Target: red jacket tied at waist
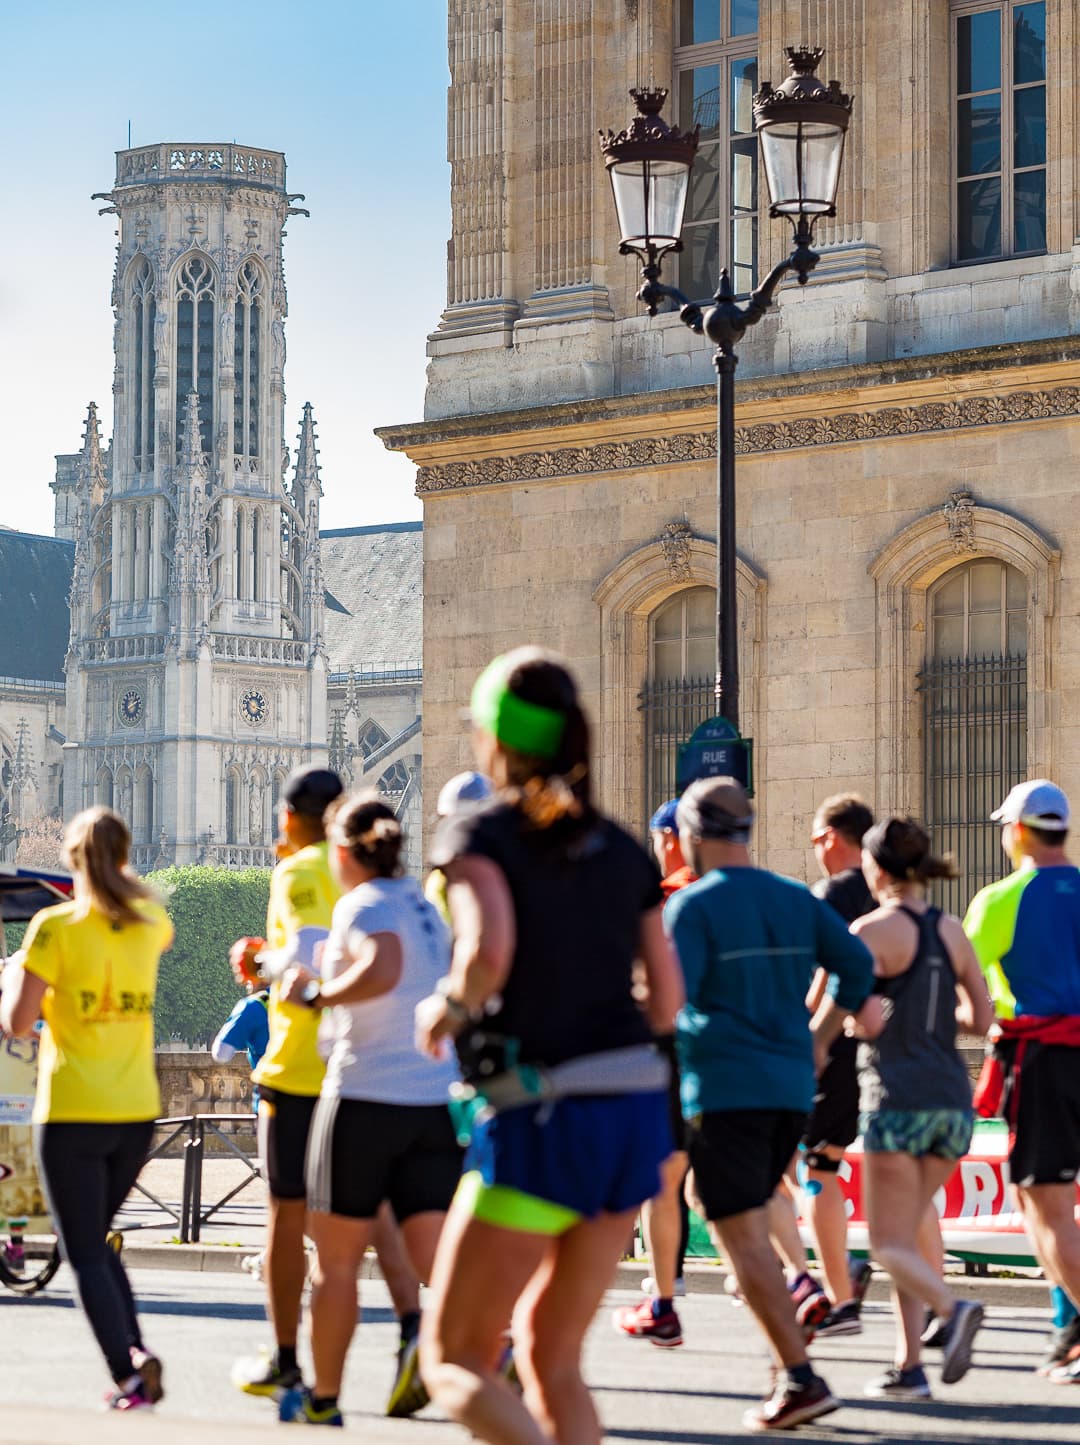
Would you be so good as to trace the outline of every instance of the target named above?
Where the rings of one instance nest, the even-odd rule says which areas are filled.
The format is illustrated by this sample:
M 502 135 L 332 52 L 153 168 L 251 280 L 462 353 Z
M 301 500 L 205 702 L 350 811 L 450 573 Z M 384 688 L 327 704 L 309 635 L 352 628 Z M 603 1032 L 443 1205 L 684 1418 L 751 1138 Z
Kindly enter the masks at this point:
M 1040 1016 L 1026 1015 L 1010 1019 L 997 1019 L 999 1036 L 986 1056 L 974 1093 L 973 1106 L 979 1117 L 988 1118 L 1000 1114 L 1007 1070 L 1019 1068 L 1028 1042 L 1036 1042 L 1044 1044 L 1080 1048 L 1080 1015 Z

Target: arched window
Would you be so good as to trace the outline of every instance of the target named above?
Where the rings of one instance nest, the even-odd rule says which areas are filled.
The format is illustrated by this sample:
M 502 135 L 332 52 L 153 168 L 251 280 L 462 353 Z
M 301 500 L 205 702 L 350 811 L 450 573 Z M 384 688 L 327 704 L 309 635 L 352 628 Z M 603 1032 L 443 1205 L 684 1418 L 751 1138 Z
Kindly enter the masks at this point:
M 369 719 L 359 730 L 358 737 L 358 744 L 362 757 L 366 758 L 389 740 L 389 734 L 373 720 Z
M 235 845 L 242 842 L 241 831 L 243 824 L 243 780 L 239 769 L 234 767 L 230 769 L 226 776 L 225 821 L 226 843 Z
M 153 271 L 146 257 L 139 257 L 134 264 L 131 280 L 131 312 L 134 341 L 134 458 L 137 471 L 147 473 L 153 471 L 155 438 L 154 333 L 156 306 L 153 290 Z
M 234 317 L 234 359 L 235 383 L 234 423 L 235 427 L 234 450 L 237 456 L 257 458 L 259 451 L 260 326 L 263 302 L 263 274 L 255 261 L 248 261 L 239 269 Z
M 113 775 L 108 767 L 103 766 L 98 770 L 95 780 L 95 801 L 98 805 L 113 808 L 114 796 Z
M 924 813 L 938 849 L 953 853 L 961 876 L 941 888 L 938 895 L 944 907 L 962 915 L 974 891 L 1004 874 L 1008 865 L 1001 852 L 998 831 L 988 817 L 1012 786 L 1027 774 L 1027 707 L 1028 585 L 1020 570 L 999 560 L 981 558 L 951 569 L 930 589 L 928 659 L 918 678 L 923 701 L 924 773 Z
M 181 437 L 187 397 L 192 391 L 198 395 L 203 449 L 210 448 L 213 436 L 213 394 L 215 297 L 213 272 L 208 259 L 196 254 L 183 263 L 177 276 L 176 379 L 176 437 Z
M 693 587 L 677 594 L 655 612 L 651 620 L 651 648 L 650 675 L 656 681 L 699 679 L 715 680 L 716 590 L 708 587 Z
M 251 534 L 250 541 L 252 574 L 251 597 L 254 602 L 260 600 L 259 574 L 260 564 L 259 537 L 259 514 L 257 510 L 253 510 L 251 521 Z
M 678 749 L 715 710 L 715 668 L 716 590 L 700 585 L 678 593 L 653 612 L 649 627 L 649 676 L 640 696 L 645 725 L 646 800 L 648 815 L 675 792 Z
M 133 833 L 135 842 L 147 844 L 154 841 L 154 781 L 152 772 L 148 765 L 143 765 L 136 774 L 135 787 Z
M 409 784 L 410 776 L 407 768 L 402 761 L 398 760 L 387 769 L 379 779 L 377 785 L 377 791 L 384 796 L 393 799 L 399 798 L 406 790 Z

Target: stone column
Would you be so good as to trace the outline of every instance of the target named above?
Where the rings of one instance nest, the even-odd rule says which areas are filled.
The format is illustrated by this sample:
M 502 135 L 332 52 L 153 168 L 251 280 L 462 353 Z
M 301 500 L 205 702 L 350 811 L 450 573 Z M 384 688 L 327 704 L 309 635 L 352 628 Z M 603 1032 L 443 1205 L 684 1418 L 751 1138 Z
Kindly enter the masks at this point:
M 517 306 L 507 293 L 507 160 L 505 138 L 506 109 L 504 39 L 505 0 L 449 0 L 448 35 L 451 82 L 448 98 L 448 157 L 451 167 L 452 234 L 447 253 L 447 306 L 439 325 L 438 334 L 463 334 L 504 329 L 508 332 L 517 314 Z
M 591 0 L 534 0 L 534 65 L 535 83 L 532 184 L 533 230 L 533 291 L 524 304 L 523 319 L 536 323 L 584 318 L 612 319 L 607 289 L 595 279 L 594 209 L 598 196 L 604 200 L 598 181 L 593 86 L 594 64 L 594 6 Z

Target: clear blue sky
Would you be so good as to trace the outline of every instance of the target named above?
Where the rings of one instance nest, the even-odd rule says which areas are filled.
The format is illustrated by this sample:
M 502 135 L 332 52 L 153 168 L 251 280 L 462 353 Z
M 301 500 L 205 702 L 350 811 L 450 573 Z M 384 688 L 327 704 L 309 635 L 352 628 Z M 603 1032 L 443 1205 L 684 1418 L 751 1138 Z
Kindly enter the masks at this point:
M 0 275 L 0 402 L 4 418 L 1 524 L 51 533 L 53 454 L 78 450 L 87 401 L 97 400 L 106 438 L 111 433 L 113 217 L 101 216 L 89 193 L 111 188 L 116 150 L 126 147 L 129 118 L 133 143 L 231 140 L 286 152 L 290 190 L 304 192 L 311 217 L 290 220 L 285 248 L 289 308 L 285 442 L 294 449 L 302 404 L 312 401 L 319 433 L 324 487 L 323 525 L 337 527 L 419 517 L 411 464 L 384 451 L 371 428 L 422 416 L 426 337 L 444 307 L 449 174 L 445 159 L 446 11 L 444 0 L 305 0 L 262 0 L 249 5 L 189 0 L 177 7 L 118 0 L 34 0 L 3 4 L 4 83 L 0 97 L 5 145 L 5 208 Z

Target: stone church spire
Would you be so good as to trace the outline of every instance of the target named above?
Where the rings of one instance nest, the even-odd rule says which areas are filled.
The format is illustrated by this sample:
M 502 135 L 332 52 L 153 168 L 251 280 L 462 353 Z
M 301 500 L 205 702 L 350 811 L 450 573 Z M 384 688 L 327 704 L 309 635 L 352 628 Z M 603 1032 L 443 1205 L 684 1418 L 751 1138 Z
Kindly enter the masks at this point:
M 100 505 L 109 489 L 109 482 L 102 453 L 96 402 L 90 401 L 88 408 L 79 467 L 80 492 L 92 508 Z
M 304 404 L 294 478 L 293 495 L 298 511 L 306 518 L 308 501 L 321 498 L 323 494 L 319 475 L 318 450 L 311 402 Z
M 104 555 L 110 545 L 108 508 L 105 504 L 110 496 L 110 483 L 102 452 L 96 403 L 92 401 L 88 404 L 82 445 L 76 468 L 75 502 L 71 529 L 75 547 L 70 603 L 71 642 L 94 635 L 99 629 L 101 612 L 108 607 L 111 595 L 109 566 Z

